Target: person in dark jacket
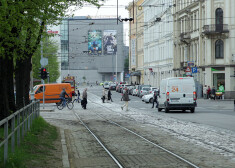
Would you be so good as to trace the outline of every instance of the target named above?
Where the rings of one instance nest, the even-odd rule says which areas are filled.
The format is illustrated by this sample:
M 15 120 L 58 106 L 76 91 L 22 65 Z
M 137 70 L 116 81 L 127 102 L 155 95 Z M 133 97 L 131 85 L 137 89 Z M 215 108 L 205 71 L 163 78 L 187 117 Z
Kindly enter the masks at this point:
M 79 103 L 81 99 L 80 98 L 80 92 L 78 88 L 77 95 L 77 102 Z
M 82 108 L 85 109 L 86 109 L 87 103 L 87 88 L 85 88 L 83 92 L 82 98 L 83 98 L 81 102 Z
M 68 97 L 70 96 L 66 93 L 65 88 L 63 88 L 60 94 L 60 99 L 62 100 L 63 104 L 63 106 L 67 106 L 66 105 L 65 95 L 67 95 Z
M 158 108 L 157 95 L 158 97 L 157 91 L 154 91 L 153 100 L 152 108 L 154 108 L 154 104 L 156 101 L 156 108 Z
M 216 94 L 215 96 L 216 91 L 214 85 L 211 90 L 211 97 L 210 95 L 211 99 L 214 99 L 215 101 Z
M 112 103 L 113 101 L 111 97 L 112 93 L 111 95 L 111 90 L 109 88 L 108 93 L 108 101 L 109 99 Z
M 125 104 L 122 106 L 121 107 L 122 111 L 124 107 L 126 107 L 126 111 L 128 111 L 128 101 L 130 101 L 129 97 L 129 93 L 127 88 L 126 86 L 123 92 L 123 96 L 122 97 L 123 101 L 125 101 Z

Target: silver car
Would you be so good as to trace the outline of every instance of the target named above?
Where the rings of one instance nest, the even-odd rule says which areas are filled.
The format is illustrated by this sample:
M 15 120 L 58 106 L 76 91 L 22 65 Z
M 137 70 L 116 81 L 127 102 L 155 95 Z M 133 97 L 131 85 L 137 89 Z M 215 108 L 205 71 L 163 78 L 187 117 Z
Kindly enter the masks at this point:
M 108 82 L 105 82 L 103 86 L 105 89 L 109 89 L 110 86 Z
M 140 92 L 140 97 L 141 97 L 149 93 L 150 87 L 143 87 Z
M 152 103 L 153 102 L 153 98 L 154 92 L 143 96 L 142 99 L 143 102 L 148 103 Z

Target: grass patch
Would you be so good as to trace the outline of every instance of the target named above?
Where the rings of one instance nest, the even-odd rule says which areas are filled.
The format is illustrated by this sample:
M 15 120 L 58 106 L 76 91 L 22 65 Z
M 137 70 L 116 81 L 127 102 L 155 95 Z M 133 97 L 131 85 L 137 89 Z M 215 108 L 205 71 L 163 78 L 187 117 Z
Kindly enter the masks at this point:
M 55 157 L 57 153 L 57 147 L 60 148 L 60 146 L 55 147 L 55 142 L 58 141 L 59 136 L 57 128 L 48 124 L 42 117 L 38 117 L 40 118 L 35 119 L 32 126 L 30 131 L 26 135 L 18 148 L 16 148 L 15 153 L 9 153 L 8 158 L 7 164 L 4 166 L 7 168 L 30 168 L 34 167 L 41 168 L 50 166 L 51 167 L 52 162 L 61 162 L 60 158 L 59 157 L 61 156 Z M 1 159 L 0 167 L 3 167 L 3 160 Z

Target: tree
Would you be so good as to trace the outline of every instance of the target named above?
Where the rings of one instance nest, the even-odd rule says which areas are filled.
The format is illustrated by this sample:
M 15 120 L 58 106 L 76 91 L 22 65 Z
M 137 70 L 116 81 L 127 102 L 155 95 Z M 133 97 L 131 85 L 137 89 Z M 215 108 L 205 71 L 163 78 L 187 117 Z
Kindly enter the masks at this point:
M 32 57 L 39 47 L 42 36 L 46 37 L 48 35 L 44 31 L 45 25 L 52 25 L 57 24 L 64 17 L 66 17 L 66 13 L 70 6 L 82 6 L 86 2 L 97 5 L 98 0 L 42 0 L 35 0 L 4 0 L 0 2 L 0 74 L 0 78 L 3 80 L 0 83 L 1 90 L 0 95 L 0 120 L 6 117 L 11 113 L 29 103 L 29 94 L 30 72 L 32 68 L 31 61 Z M 15 76 L 16 86 L 16 105 L 15 107 L 13 76 Z
M 43 44 L 43 57 L 48 58 L 48 65 L 46 66 L 45 67 L 49 73 L 49 75 L 50 82 L 55 82 L 58 78 L 60 74 L 59 73 L 59 63 L 57 60 L 57 55 L 56 55 L 58 51 L 58 47 L 55 42 L 49 39 L 50 40 L 45 40 L 45 38 L 44 37 Z M 39 79 L 38 75 L 39 70 L 41 67 L 40 61 L 41 59 L 41 48 L 38 48 L 36 52 L 35 53 L 32 58 L 33 74 L 33 78 Z M 46 83 L 49 82 L 49 81 L 46 80 Z

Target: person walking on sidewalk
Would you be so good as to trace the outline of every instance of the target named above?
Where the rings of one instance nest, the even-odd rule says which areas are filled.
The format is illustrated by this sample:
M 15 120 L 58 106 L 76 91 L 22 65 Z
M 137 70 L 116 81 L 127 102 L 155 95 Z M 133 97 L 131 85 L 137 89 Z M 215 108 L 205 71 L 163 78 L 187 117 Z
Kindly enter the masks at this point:
M 210 99 L 211 90 L 210 86 L 208 86 L 207 91 L 207 99 Z
M 203 96 L 205 100 L 207 97 L 207 85 L 204 85 L 203 90 Z
M 211 90 L 211 97 L 210 95 L 211 99 L 214 99 L 215 101 L 216 94 L 215 96 L 216 91 L 214 85 Z
M 156 101 L 156 108 L 158 108 L 157 95 L 158 97 L 157 92 L 158 91 L 154 91 L 153 100 L 152 108 L 154 108 L 154 104 Z
M 111 92 L 110 88 L 108 91 L 108 100 L 112 102 L 113 102 L 111 95 L 112 95 Z
M 85 109 L 86 109 L 87 103 L 87 88 L 85 88 L 83 92 L 82 98 L 84 99 L 81 101 L 82 108 Z
M 78 103 L 79 103 L 81 99 L 80 98 L 80 92 L 78 88 L 77 95 L 77 99 Z
M 126 102 L 123 104 L 125 105 L 121 106 L 122 111 L 124 107 L 126 107 L 126 111 L 128 111 L 128 101 L 130 101 L 129 96 L 128 90 L 126 86 L 125 89 L 124 89 L 122 98 L 124 99 L 122 100 Z
M 102 101 L 104 103 L 105 103 L 106 95 L 107 95 L 106 90 L 107 89 L 103 88 Z

